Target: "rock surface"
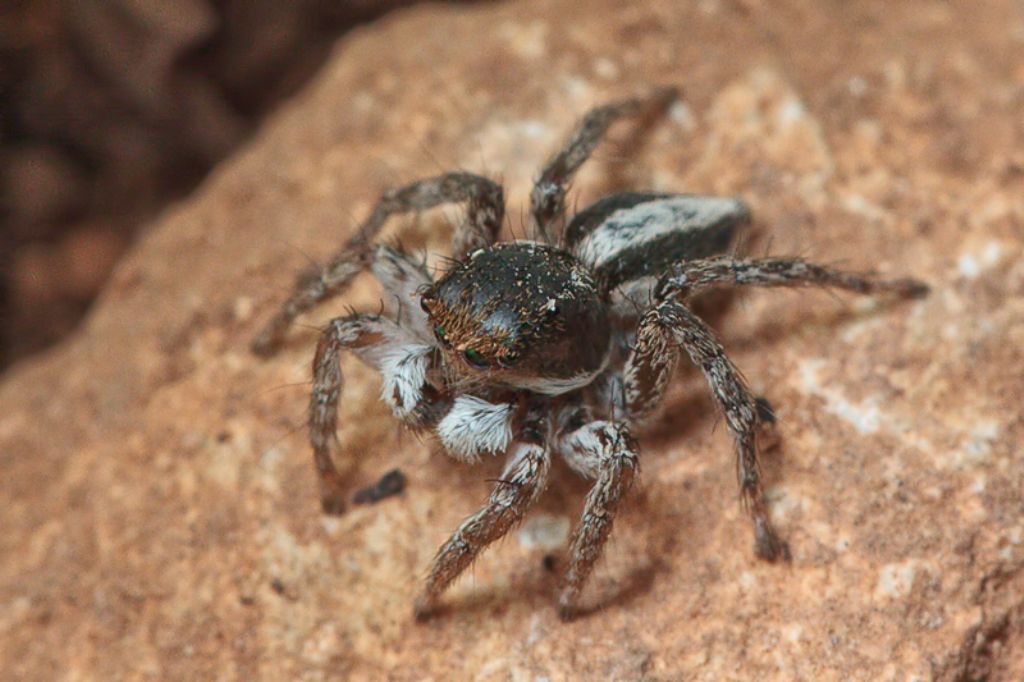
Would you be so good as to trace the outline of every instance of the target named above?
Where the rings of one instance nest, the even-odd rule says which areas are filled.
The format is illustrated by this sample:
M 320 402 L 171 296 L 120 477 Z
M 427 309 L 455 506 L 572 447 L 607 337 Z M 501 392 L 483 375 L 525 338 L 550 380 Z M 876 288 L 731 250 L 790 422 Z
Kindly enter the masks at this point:
M 70 343 L 9 373 L 0 387 L 0 665 L 6 679 L 942 679 L 1024 679 L 1024 376 L 1024 69 L 1024 19 L 1016 2 L 810 3 L 745 0 L 690 3 L 552 0 L 403 12 L 345 39 L 321 77 L 189 200 L 168 213 L 117 271 L 85 329 Z M 794 252 L 853 267 L 919 275 L 935 287 L 928 300 L 896 305 L 812 293 L 749 292 L 716 322 L 728 348 L 757 391 L 771 397 L 781 421 L 781 447 L 766 460 L 773 514 L 794 552 L 790 566 L 755 561 L 735 485 L 729 438 L 695 373 L 685 372 L 644 435 L 643 488 L 620 521 L 586 598 L 599 609 L 571 625 L 559 622 L 550 603 L 563 543 L 586 488 L 561 467 L 528 523 L 490 550 L 448 595 L 449 611 L 424 626 L 412 622 L 411 602 L 436 546 L 485 496 L 496 466 L 465 467 L 431 452 L 432 444 L 401 433 L 378 400 L 374 374 L 350 361 L 340 437 L 360 458 L 367 483 L 397 466 L 410 478 L 405 493 L 328 520 L 318 513 L 312 467 L 301 429 L 315 331 L 297 327 L 280 357 L 260 363 L 245 348 L 309 257 L 326 258 L 384 187 L 456 166 L 487 172 L 506 181 L 515 232 L 531 175 L 586 107 L 658 82 L 684 85 L 687 98 L 639 144 L 624 125 L 576 182 L 579 204 L 623 186 L 741 195 L 752 204 L 773 253 Z M 448 210 L 396 224 L 409 246 L 442 251 Z M 377 289 L 362 279 L 345 302 L 376 307 Z M 341 303 L 309 317 L 312 326 L 343 309 Z

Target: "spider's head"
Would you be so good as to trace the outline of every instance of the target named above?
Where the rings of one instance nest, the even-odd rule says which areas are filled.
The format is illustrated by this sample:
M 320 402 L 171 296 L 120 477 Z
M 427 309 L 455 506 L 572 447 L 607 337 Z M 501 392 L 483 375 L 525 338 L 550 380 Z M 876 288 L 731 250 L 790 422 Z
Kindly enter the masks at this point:
M 608 354 L 610 334 L 605 304 L 589 271 L 571 255 L 556 248 L 530 242 L 514 242 L 478 250 L 422 293 L 421 301 L 449 365 L 461 373 L 486 381 L 553 395 L 573 390 L 589 383 L 604 366 Z

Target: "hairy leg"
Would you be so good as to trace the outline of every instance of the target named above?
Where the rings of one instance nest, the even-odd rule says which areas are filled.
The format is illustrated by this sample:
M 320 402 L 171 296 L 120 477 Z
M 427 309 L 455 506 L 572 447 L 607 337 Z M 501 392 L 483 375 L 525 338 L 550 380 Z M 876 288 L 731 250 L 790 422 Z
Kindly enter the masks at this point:
M 429 343 L 433 343 L 433 335 L 430 330 L 427 316 L 420 304 L 419 291 L 433 281 L 423 262 L 398 249 L 379 244 L 375 246 L 371 270 L 386 292 L 383 303 L 385 313 L 412 334 Z
M 837 288 L 864 294 L 890 293 L 904 297 L 920 297 L 928 293 L 928 286 L 922 282 L 909 278 L 886 280 L 859 273 L 854 273 L 814 264 L 799 258 L 732 259 L 727 256 L 679 262 L 660 281 L 655 290 L 655 297 L 685 296 L 716 285 L 746 285 L 772 287 L 800 287 L 813 286 Z
M 604 421 L 594 421 L 564 435 L 558 441 L 559 451 L 574 470 L 596 481 L 586 499 L 583 513 L 570 542 L 569 565 L 560 586 L 557 598 L 557 607 L 562 620 L 572 619 L 578 612 L 577 604 L 579 595 L 603 549 L 610 532 L 622 498 L 630 488 L 638 473 L 639 467 L 636 444 L 625 426 Z
M 724 412 L 726 423 L 735 440 L 737 475 L 744 504 L 753 519 L 755 534 L 755 551 L 758 556 L 770 561 L 789 558 L 788 548 L 771 527 L 762 487 L 757 447 L 757 430 L 764 407 L 758 403 L 710 329 L 702 320 L 680 303 L 670 300 L 658 303 L 643 316 L 632 355 L 627 362 L 625 373 L 626 407 L 632 421 L 649 414 L 661 400 L 675 363 L 676 348 L 681 348 L 703 373 L 716 401 Z
M 455 172 L 416 182 L 385 193 L 357 232 L 324 268 L 305 272 L 299 278 L 295 290 L 279 311 L 254 339 L 251 346 L 255 354 L 271 356 L 280 346 L 294 318 L 322 302 L 341 293 L 359 273 L 373 261 L 371 241 L 392 215 L 431 208 L 446 203 L 467 201 L 467 220 L 457 228 L 454 238 L 454 257 L 460 258 L 470 251 L 494 243 L 504 218 L 504 197 L 500 185 L 480 176 L 468 173 Z
M 550 463 L 546 442 L 547 418 L 539 408 L 528 413 L 516 443 L 512 447 L 509 462 L 483 508 L 463 522 L 438 552 L 422 593 L 415 603 L 414 609 L 417 620 L 425 620 L 431 616 L 440 597 L 447 588 L 475 559 L 484 548 L 507 533 L 522 518 L 544 487 Z
M 350 350 L 368 364 L 380 370 L 383 377 L 382 397 L 400 419 L 411 425 L 419 427 L 431 426 L 445 409 L 442 399 L 426 380 L 433 356 L 432 348 L 413 340 L 394 321 L 378 316 L 359 314 L 330 321 L 320 338 L 313 363 L 313 388 L 311 396 L 308 429 L 320 485 L 320 497 L 324 513 L 340 514 L 345 508 L 346 476 L 335 467 L 335 456 L 340 448 L 336 432 L 338 407 L 344 383 L 339 356 L 342 349 Z M 346 475 L 353 465 L 348 460 L 344 469 Z
M 601 140 L 610 126 L 618 119 L 663 107 L 679 95 L 674 88 L 661 88 L 647 97 L 628 99 L 595 108 L 583 117 L 563 149 L 550 160 L 535 183 L 531 195 L 531 212 L 538 238 L 550 242 L 553 237 L 552 228 L 562 221 L 565 211 L 565 193 L 576 172 L 589 157 Z

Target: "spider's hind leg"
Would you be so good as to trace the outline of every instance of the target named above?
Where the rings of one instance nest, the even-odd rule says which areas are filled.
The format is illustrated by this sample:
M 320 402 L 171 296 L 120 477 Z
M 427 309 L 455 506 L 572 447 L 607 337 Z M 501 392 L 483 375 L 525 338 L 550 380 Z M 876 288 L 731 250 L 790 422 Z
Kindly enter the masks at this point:
M 790 558 L 788 546 L 777 536 L 770 523 L 764 496 L 758 454 L 758 431 L 770 431 L 773 415 L 766 401 L 755 398 L 709 327 L 681 302 L 689 295 L 711 286 L 723 284 L 796 287 L 814 285 L 844 289 L 862 293 L 891 293 L 906 297 L 920 297 L 929 291 L 925 283 L 912 279 L 884 280 L 816 265 L 795 258 L 733 259 L 726 256 L 679 262 L 661 277 L 653 290 L 654 304 L 642 317 L 633 349 L 624 372 L 626 411 L 630 421 L 642 419 L 660 403 L 676 362 L 675 347 L 682 349 L 702 372 L 724 415 L 735 442 L 737 475 L 744 505 L 750 512 L 755 529 L 755 550 L 758 556 L 771 561 Z
M 753 259 L 738 259 L 726 257 L 713 257 L 676 263 L 661 279 L 655 293 L 662 298 L 687 296 L 707 288 L 722 285 L 774 287 L 826 287 L 870 295 L 886 293 L 905 298 L 919 298 L 927 295 L 929 288 L 924 282 L 911 278 L 881 279 L 869 274 L 850 272 L 816 264 L 794 257 L 776 257 Z
M 679 96 L 675 88 L 659 88 L 646 97 L 627 99 L 592 109 L 582 118 L 566 144 L 547 164 L 534 184 L 530 199 L 532 219 L 539 238 L 550 243 L 558 237 L 555 233 L 564 217 L 566 191 L 577 171 L 590 156 L 612 124 L 622 118 L 648 112 L 657 112 Z
M 675 365 L 678 348 L 682 349 L 702 372 L 715 399 L 723 411 L 727 425 L 735 441 L 737 474 L 743 503 L 751 515 L 755 533 L 755 552 L 761 558 L 772 561 L 789 559 L 789 549 L 785 542 L 778 537 L 770 522 L 762 484 L 757 445 L 758 427 L 766 415 L 708 326 L 690 310 L 675 300 L 662 300 L 654 305 L 642 318 L 633 351 L 626 364 L 625 377 L 626 410 L 631 421 L 639 420 L 651 412 L 661 401 Z
M 457 226 L 454 237 L 453 254 L 457 259 L 496 240 L 504 218 L 504 195 L 500 185 L 484 177 L 464 172 L 454 172 L 423 180 L 386 192 L 353 237 L 335 254 L 324 268 L 317 268 L 301 274 L 294 291 L 278 312 L 254 339 L 251 345 L 253 352 L 265 356 L 271 355 L 280 347 L 291 324 L 300 314 L 343 292 L 356 276 L 373 262 L 374 253 L 370 242 L 392 215 L 432 208 L 446 203 L 467 202 L 467 216 L 465 222 Z

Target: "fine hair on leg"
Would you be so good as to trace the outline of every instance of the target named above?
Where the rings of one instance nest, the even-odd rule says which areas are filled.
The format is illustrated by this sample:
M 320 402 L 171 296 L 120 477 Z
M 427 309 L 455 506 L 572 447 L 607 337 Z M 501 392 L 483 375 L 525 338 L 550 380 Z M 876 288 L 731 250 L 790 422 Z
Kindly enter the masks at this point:
M 721 256 L 676 263 L 660 281 L 655 291 L 656 297 L 687 296 L 707 288 L 720 285 L 740 285 L 770 287 L 803 287 L 816 286 L 846 290 L 862 294 L 890 293 L 900 297 L 918 298 L 928 293 L 928 285 L 913 278 L 883 279 L 867 274 L 850 272 L 816 264 L 794 257 L 781 257 L 753 259 L 738 259 Z
M 584 115 L 563 148 L 549 161 L 534 184 L 530 198 L 532 218 L 537 239 L 551 243 L 556 242 L 565 213 L 565 194 L 577 171 L 590 156 L 613 123 L 622 118 L 637 115 L 644 112 L 657 112 L 678 97 L 678 91 L 671 87 L 657 89 L 645 97 L 627 99 L 594 108 Z
M 547 447 L 541 443 L 519 441 L 512 446 L 509 462 L 482 509 L 465 520 L 439 550 L 421 595 L 415 603 L 414 614 L 419 621 L 430 617 L 436 609 L 437 601 L 450 584 L 472 563 L 481 551 L 496 540 L 506 535 L 513 526 L 520 521 L 544 487 L 550 463 Z
M 697 316 L 679 302 L 668 300 L 656 304 L 642 318 L 633 352 L 627 362 L 625 375 L 627 411 L 637 419 L 649 413 L 654 405 L 660 403 L 672 363 L 665 362 L 665 357 L 673 354 L 673 346 L 684 351 L 703 374 L 716 402 L 722 410 L 736 446 L 736 466 L 742 501 L 752 517 L 755 533 L 755 551 L 758 556 L 769 561 L 789 558 L 789 549 L 771 527 L 765 502 L 757 451 L 758 407 L 754 397 L 708 326 Z
M 639 463 L 636 444 L 625 425 L 595 420 L 559 439 L 559 451 L 573 469 L 595 481 L 586 499 L 583 512 L 570 541 L 569 564 L 560 585 L 557 598 L 557 607 L 562 620 L 568 620 L 578 615 L 578 598 L 604 548 L 622 499 L 632 486 L 639 472 Z
M 321 334 L 313 361 L 313 386 L 310 401 L 308 422 L 309 436 L 319 480 L 321 505 L 326 514 L 339 514 L 345 509 L 346 479 L 355 463 L 346 457 L 341 472 L 335 464 L 340 448 L 337 436 L 338 409 L 345 380 L 340 365 L 340 352 L 348 349 L 369 365 L 379 370 L 384 378 L 382 396 L 397 417 L 414 427 L 430 426 L 443 410 L 443 400 L 427 382 L 426 375 L 433 361 L 432 349 L 411 338 L 392 320 L 377 315 L 355 314 L 332 320 Z
M 326 267 L 302 272 L 292 294 L 251 343 L 252 351 L 266 357 L 277 351 L 293 321 L 301 314 L 344 291 L 358 273 L 370 265 L 373 259 L 372 240 L 392 215 L 427 209 L 452 202 L 467 202 L 467 218 L 456 229 L 454 236 L 454 257 L 461 258 L 473 250 L 492 244 L 497 239 L 504 217 L 504 195 L 500 185 L 484 177 L 464 172 L 453 172 L 413 183 L 401 188 L 390 190 L 383 195 L 367 219 L 341 249 L 331 258 Z

